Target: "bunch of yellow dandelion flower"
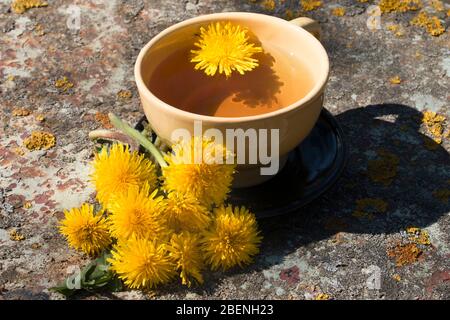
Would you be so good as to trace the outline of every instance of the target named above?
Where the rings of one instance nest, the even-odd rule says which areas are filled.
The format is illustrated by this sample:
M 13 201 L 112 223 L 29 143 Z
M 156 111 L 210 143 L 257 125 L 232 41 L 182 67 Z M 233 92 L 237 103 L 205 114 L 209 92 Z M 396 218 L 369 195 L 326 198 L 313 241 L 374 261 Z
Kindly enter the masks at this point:
M 65 236 L 70 246 L 76 249 L 84 252 L 89 255 L 95 255 L 107 247 L 108 247 L 111 241 L 107 223 L 101 212 L 94 214 L 94 208 L 92 205 L 84 204 L 79 208 L 75 208 L 65 212 L 65 217 L 61 222 L 60 229 L 61 233 Z
M 65 218 L 61 223 L 60 231 L 67 239 L 70 246 L 93 256 L 110 249 L 111 257 L 107 259 L 110 270 L 130 288 L 147 289 L 169 282 L 179 274 L 182 285 L 203 284 L 202 272 L 208 264 L 214 270 L 248 265 L 256 254 L 261 240 L 254 215 L 244 207 L 234 207 L 225 204 L 231 185 L 235 168 L 234 155 L 222 145 L 204 137 L 196 137 L 188 141 L 183 141 L 172 146 L 172 152 L 164 156 L 153 144 L 120 122 L 121 127 L 150 151 L 160 166 L 162 184 L 159 188 L 156 167 L 152 161 L 120 144 L 114 144 L 109 149 L 104 148 L 95 156 L 91 178 L 96 188 L 98 201 L 104 207 L 95 215 L 93 205 L 84 204 L 65 213 Z M 112 123 L 116 125 L 119 120 L 110 117 Z
M 190 50 L 193 55 L 191 62 L 196 63 L 195 70 L 203 70 L 209 76 L 214 76 L 216 73 L 225 74 L 228 78 L 234 70 L 242 75 L 246 72 L 252 70 L 258 66 L 258 60 L 253 57 L 254 54 L 262 52 L 262 48 L 252 43 L 249 43 L 249 38 L 248 34 L 249 30 L 239 25 L 235 25 L 230 22 L 216 22 L 207 26 L 207 28 L 201 27 L 200 32 L 200 39 L 195 44 L 198 50 Z

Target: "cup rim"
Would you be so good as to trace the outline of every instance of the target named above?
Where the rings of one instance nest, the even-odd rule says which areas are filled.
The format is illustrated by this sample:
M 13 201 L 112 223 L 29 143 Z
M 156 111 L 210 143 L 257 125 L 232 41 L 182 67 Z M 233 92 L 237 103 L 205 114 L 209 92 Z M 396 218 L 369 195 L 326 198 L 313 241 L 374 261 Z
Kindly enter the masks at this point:
M 262 120 L 287 113 L 297 108 L 303 107 L 316 98 L 323 90 L 328 80 L 329 74 L 329 59 L 325 49 L 318 39 L 304 29 L 286 20 L 276 17 L 258 13 L 242 12 L 223 12 L 203 15 L 188 19 L 173 25 L 163 30 L 149 41 L 140 51 L 135 63 L 134 70 L 135 80 L 139 90 L 148 100 L 156 100 L 162 108 L 175 115 L 191 118 L 193 120 L 198 120 L 221 123 L 229 123 L 244 122 L 256 120 Z M 280 109 L 265 113 L 256 115 L 236 117 L 225 117 L 204 115 L 182 110 L 165 102 L 152 93 L 143 80 L 141 70 L 142 61 L 149 50 L 152 46 L 169 34 L 178 30 L 191 24 L 223 19 L 230 18 L 230 16 L 237 17 L 264 20 L 268 19 L 283 25 L 287 28 L 295 30 L 316 43 L 318 51 L 322 53 L 321 55 L 325 71 L 322 76 L 315 84 L 313 88 L 302 98 L 287 106 Z

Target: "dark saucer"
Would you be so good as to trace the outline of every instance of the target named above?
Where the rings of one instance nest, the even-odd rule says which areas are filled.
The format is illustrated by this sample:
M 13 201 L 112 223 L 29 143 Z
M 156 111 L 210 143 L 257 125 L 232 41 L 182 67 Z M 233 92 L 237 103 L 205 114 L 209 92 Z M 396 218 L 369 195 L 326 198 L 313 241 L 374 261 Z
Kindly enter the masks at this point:
M 259 218 L 265 218 L 294 212 L 317 198 L 330 188 L 338 179 L 345 167 L 347 156 L 347 151 L 342 130 L 336 120 L 331 113 L 323 109 L 319 119 L 308 137 L 290 153 L 286 164 L 280 172 L 272 179 L 258 186 L 233 189 L 228 200 L 231 204 L 247 206 Z
M 342 130 L 336 120 L 330 112 L 323 109 L 318 121 L 306 139 L 289 154 L 287 162 L 281 171 L 270 180 L 258 186 L 232 189 L 228 202 L 237 205 L 244 205 L 256 214 L 257 218 L 266 218 L 294 212 L 317 198 L 330 188 L 338 179 L 344 169 L 347 158 L 347 151 Z M 139 132 L 143 130 L 146 120 L 144 116 L 135 127 Z

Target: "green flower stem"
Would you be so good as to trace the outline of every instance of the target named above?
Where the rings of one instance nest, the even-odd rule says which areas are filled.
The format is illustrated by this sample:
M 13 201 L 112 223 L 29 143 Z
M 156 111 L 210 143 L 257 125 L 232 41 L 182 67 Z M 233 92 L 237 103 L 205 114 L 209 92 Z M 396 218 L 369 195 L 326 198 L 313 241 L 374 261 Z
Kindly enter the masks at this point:
M 150 141 L 141 133 L 128 125 L 112 113 L 109 113 L 108 116 L 111 122 L 114 126 L 116 128 L 124 133 L 138 142 L 146 149 L 152 154 L 161 167 L 167 167 L 168 165 L 164 158 L 162 154 L 154 144 Z

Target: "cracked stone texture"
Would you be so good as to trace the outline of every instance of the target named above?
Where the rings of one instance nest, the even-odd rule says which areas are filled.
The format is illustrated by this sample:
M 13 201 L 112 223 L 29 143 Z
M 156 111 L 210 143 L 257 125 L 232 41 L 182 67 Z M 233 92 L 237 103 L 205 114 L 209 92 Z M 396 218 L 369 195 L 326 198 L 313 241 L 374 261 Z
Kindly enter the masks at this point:
M 173 298 L 203 299 L 212 298 L 313 299 L 322 292 L 334 299 L 450 299 L 450 202 L 432 196 L 435 190 L 450 189 L 450 138 L 444 138 L 442 144 L 436 144 L 420 122 L 421 111 L 429 109 L 449 116 L 450 41 L 448 31 L 438 37 L 432 37 L 421 28 L 408 25 L 415 12 L 385 14 L 381 18 L 381 29 L 370 31 L 366 25 L 368 7 L 377 1 L 325 1 L 321 8 L 303 14 L 320 21 L 323 29 L 323 42 L 331 61 L 331 74 L 326 93 L 325 107 L 335 115 L 343 127 L 349 143 L 350 153 L 348 165 L 340 181 L 322 197 L 295 214 L 261 222 L 265 239 L 255 264 L 247 268 L 223 273 L 207 273 L 204 286 L 190 289 L 175 285 L 161 288 L 151 295 L 130 291 L 115 294 L 79 295 L 83 299 L 102 298 L 122 299 Z M 103 126 L 96 119 L 96 114 L 112 111 L 133 124 L 143 115 L 133 78 L 133 64 L 139 51 L 153 36 L 170 25 L 200 14 L 228 11 L 252 11 L 285 17 L 286 8 L 298 9 L 298 1 L 277 1 L 275 9 L 268 12 L 260 2 L 199 0 L 195 1 L 157 0 L 110 1 L 78 0 L 75 5 L 80 9 L 81 28 L 76 30 L 70 16 L 74 9 L 72 1 L 48 0 L 48 7 L 32 9 L 20 15 L 11 12 L 9 0 L 0 1 L 0 299 L 62 299 L 48 289 L 67 276 L 70 266 L 87 263 L 86 258 L 68 248 L 56 228 L 63 210 L 94 199 L 93 190 L 88 182 L 88 162 L 92 157 L 93 145 L 87 138 L 89 131 Z M 420 227 L 430 234 L 431 245 L 418 245 L 423 252 L 417 261 L 397 268 L 394 258 L 387 255 L 388 250 L 399 243 L 409 243 L 405 230 L 408 226 Z M 368 174 L 369 162 L 379 158 L 380 149 L 398 157 L 398 167 L 391 183 L 375 183 Z M 49 131 L 56 136 L 57 144 L 51 150 L 20 153 L 16 149 L 33 130 Z M 357 199 L 380 198 L 389 204 L 385 212 L 354 216 Z M 367 285 L 367 281 L 377 269 L 382 277 L 379 290 Z M 65 76 L 75 85 L 67 90 L 55 88 L 54 81 Z M 447 3 L 444 12 L 436 12 L 423 0 L 427 10 L 448 24 Z M 24 117 L 14 117 L 11 112 L 18 107 L 28 108 L 32 113 Z M 386 28 L 391 24 L 399 24 L 405 33 L 399 38 Z M 26 237 L 24 241 L 12 241 L 8 235 L 13 228 Z M 346 15 L 338 18 L 330 13 L 336 5 L 346 8 Z M 119 90 L 131 90 L 131 99 L 117 98 Z M 403 81 L 397 85 L 390 84 L 389 79 L 397 74 Z M 46 121 L 38 121 L 36 115 L 43 115 Z M 31 208 L 23 207 L 26 201 L 31 202 Z

